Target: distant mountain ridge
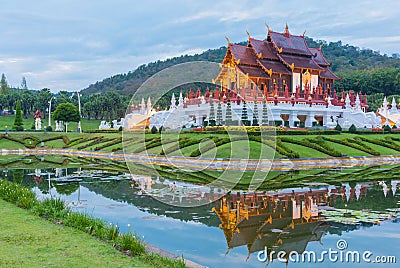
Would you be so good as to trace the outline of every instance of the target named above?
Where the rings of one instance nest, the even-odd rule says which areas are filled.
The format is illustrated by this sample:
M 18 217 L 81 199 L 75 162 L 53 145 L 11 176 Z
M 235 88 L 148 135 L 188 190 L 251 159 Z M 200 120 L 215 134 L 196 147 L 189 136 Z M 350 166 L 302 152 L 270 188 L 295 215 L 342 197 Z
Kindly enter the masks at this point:
M 216 49 L 210 49 L 199 54 L 191 55 L 184 55 L 172 58 L 162 61 L 157 61 L 139 66 L 136 70 L 123 74 L 118 74 L 95 83 L 82 90 L 82 94 L 96 94 L 114 90 L 124 95 L 133 94 L 140 86 L 143 82 L 156 73 L 164 69 L 177 64 L 194 61 L 202 61 L 221 62 L 225 55 L 227 48 L 224 46 Z M 354 71 L 365 70 L 371 70 L 379 68 L 400 68 L 400 59 L 383 55 L 378 52 L 368 49 L 362 49 L 347 44 L 343 45 L 341 41 L 328 43 L 324 41 L 316 40 L 306 37 L 309 47 L 318 47 L 322 46 L 322 50 L 327 60 L 332 63 L 331 70 L 340 76 L 345 75 Z M 239 44 L 246 45 L 248 41 L 239 43 Z

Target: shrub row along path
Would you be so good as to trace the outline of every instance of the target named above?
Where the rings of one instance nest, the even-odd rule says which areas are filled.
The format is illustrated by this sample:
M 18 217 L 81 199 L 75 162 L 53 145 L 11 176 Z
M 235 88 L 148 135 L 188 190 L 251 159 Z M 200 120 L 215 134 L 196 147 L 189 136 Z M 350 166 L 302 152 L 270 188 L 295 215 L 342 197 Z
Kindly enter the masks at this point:
M 112 245 L 102 242 L 90 235 L 75 229 L 52 223 L 33 215 L 27 211 L 0 199 L 0 215 L 2 215 L 0 222 L 0 267 L 151 267 L 137 259 L 126 256 L 122 253 L 114 249 Z
M 177 167 L 198 170 L 206 169 L 213 170 L 227 170 L 266 171 L 297 170 L 301 170 L 313 168 L 329 168 L 376 165 L 395 164 L 400 164 L 400 155 L 370 156 L 346 157 L 322 158 L 292 159 L 220 159 L 180 157 L 168 157 L 156 155 L 111 153 L 60 149 L 22 149 L 14 150 L 0 149 L 0 155 L 52 155 L 75 156 L 132 162 L 138 164 L 172 165 Z

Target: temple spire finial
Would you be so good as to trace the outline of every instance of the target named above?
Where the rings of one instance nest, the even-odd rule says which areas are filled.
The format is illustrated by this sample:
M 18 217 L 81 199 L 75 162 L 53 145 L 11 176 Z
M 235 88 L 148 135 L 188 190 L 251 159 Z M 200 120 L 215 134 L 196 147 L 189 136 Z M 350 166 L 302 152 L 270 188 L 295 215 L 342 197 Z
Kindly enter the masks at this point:
M 229 47 L 231 43 L 228 37 L 226 35 L 225 38 L 228 44 Z
M 250 38 L 250 34 L 246 29 L 246 34 L 247 34 L 249 41 L 251 37 Z
M 285 34 L 288 35 L 289 35 L 289 28 L 287 23 L 286 22 L 285 30 Z
M 306 31 L 305 29 L 302 36 L 304 37 L 306 33 Z
M 270 28 L 268 24 L 266 22 L 265 25 L 268 31 L 268 34 L 270 32 Z

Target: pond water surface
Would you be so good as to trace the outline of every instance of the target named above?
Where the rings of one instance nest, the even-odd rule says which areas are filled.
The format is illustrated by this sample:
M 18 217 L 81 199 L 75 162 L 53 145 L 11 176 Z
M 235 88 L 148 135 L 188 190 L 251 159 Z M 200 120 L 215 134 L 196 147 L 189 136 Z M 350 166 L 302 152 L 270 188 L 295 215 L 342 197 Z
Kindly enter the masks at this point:
M 269 267 L 286 267 L 286 261 L 290 267 L 318 267 L 323 262 L 323 267 L 397 267 L 396 264 L 377 264 L 376 256 L 387 262 L 400 261 L 399 194 L 400 179 L 395 179 L 399 166 L 369 167 L 348 169 L 322 170 L 314 172 L 276 173 L 285 180 L 302 176 L 311 180 L 290 187 L 267 189 L 257 192 L 246 192 L 238 190 L 227 191 L 223 189 L 210 188 L 159 176 L 137 174 L 132 177 L 114 166 L 83 164 L 69 166 L 43 163 L 39 169 L 8 164 L 1 167 L 0 178 L 20 183 L 35 190 L 39 199 L 47 197 L 61 197 L 72 209 L 93 215 L 119 227 L 124 232 L 134 230 L 147 242 L 175 254 L 209 267 L 265 267 L 270 260 Z M 207 205 L 186 208 L 168 205 L 164 201 L 178 205 L 182 203 L 199 203 L 204 199 L 216 200 Z M 326 178 L 331 178 L 328 184 L 323 182 Z M 304 262 L 301 256 L 305 251 L 306 255 Z M 157 195 L 157 200 L 147 194 Z M 170 190 L 168 195 L 164 189 Z

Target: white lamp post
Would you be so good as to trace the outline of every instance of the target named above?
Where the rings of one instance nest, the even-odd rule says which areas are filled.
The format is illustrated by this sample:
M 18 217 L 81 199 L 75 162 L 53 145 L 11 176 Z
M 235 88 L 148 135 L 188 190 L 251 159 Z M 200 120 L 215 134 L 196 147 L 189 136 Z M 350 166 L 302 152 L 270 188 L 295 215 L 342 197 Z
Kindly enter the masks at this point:
M 51 126 L 51 104 L 52 100 L 56 97 L 53 96 L 53 98 L 52 96 L 49 102 L 48 101 L 49 105 L 49 109 L 48 113 L 49 111 L 49 115 L 48 118 L 49 116 L 48 121 L 48 126 Z
M 81 95 L 77 90 L 76 92 L 78 100 L 78 104 L 79 116 L 81 119 L 81 104 L 80 99 Z M 78 132 L 82 132 L 81 129 L 81 122 L 79 119 L 78 126 Z M 71 96 L 72 98 L 75 93 Z

